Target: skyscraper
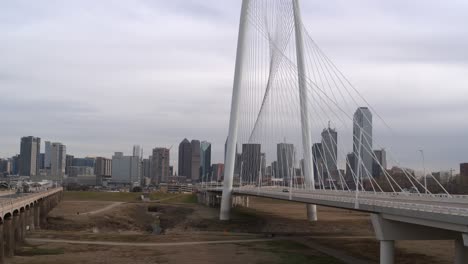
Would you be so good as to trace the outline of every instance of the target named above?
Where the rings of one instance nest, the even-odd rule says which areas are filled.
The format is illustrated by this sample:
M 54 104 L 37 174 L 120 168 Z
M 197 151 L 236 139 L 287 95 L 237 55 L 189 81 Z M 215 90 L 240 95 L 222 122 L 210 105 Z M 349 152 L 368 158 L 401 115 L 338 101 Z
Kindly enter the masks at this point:
M 40 153 L 39 156 L 39 168 L 40 170 L 45 169 L 45 153 Z
M 202 141 L 200 144 L 201 167 L 201 175 L 202 181 L 207 181 L 209 177 L 211 168 L 211 143 L 210 143 L 206 141 Z
M 242 144 L 241 165 L 241 177 L 243 183 L 249 183 L 253 184 L 257 183 L 259 177 L 261 162 L 261 144 L 256 144 L 251 143 L 247 144 Z
M 141 149 L 140 145 L 134 145 L 133 148 L 133 156 L 139 157 L 142 158 L 142 154 L 141 153 L 142 149 Z
M 324 174 L 327 179 L 334 178 L 335 180 L 338 176 L 337 163 L 337 133 L 335 129 L 329 127 L 323 130 L 321 134 L 322 138 L 321 147 L 322 145 L 322 155 L 324 166 Z
M 69 171 L 69 169 L 72 165 L 73 167 L 73 164 L 74 156 L 72 155 L 66 155 L 66 161 L 65 174 L 68 175 Z
M 312 145 L 312 149 L 313 167 L 314 177 L 315 181 L 317 181 L 322 178 L 323 161 L 322 154 L 323 152 L 322 147 L 322 143 L 315 143 Z
M 356 177 L 355 173 L 356 173 L 355 167 L 356 165 L 356 158 L 354 152 L 350 152 L 352 153 L 348 153 L 346 159 L 346 171 L 345 175 L 346 181 L 354 181 L 354 177 Z
M 355 153 L 356 161 L 356 173 L 360 172 L 356 175 L 362 179 L 371 177 L 372 173 L 372 166 L 373 162 L 372 153 L 372 114 L 367 107 L 359 107 L 354 114 L 353 123 L 353 152 Z
M 377 177 L 382 176 L 384 172 L 382 171 L 387 169 L 386 153 L 385 149 L 382 149 L 378 150 L 374 150 L 374 153 L 375 159 L 373 159 L 372 174 L 373 177 Z
M 38 175 L 39 173 L 40 162 L 39 158 L 40 150 L 40 138 L 31 136 L 21 138 L 20 154 L 19 175 L 22 176 L 29 176 L 33 177 Z
M 46 169 L 50 169 L 51 165 L 51 142 L 49 141 L 45 141 L 45 150 L 44 155 L 45 153 L 44 162 L 44 168 Z
M 122 184 L 128 184 L 141 183 L 139 175 L 140 169 L 141 164 L 140 163 L 139 157 L 131 156 L 124 156 L 122 152 L 116 152 L 112 157 L 112 167 L 111 171 L 112 175 L 112 182 Z
M 194 181 L 199 181 L 200 179 L 200 165 L 201 160 L 200 153 L 200 141 L 198 140 L 192 140 L 191 143 L 192 154 L 191 163 L 191 179 L 194 183 Z
M 180 176 L 184 176 L 188 179 L 191 179 L 192 173 L 191 175 L 192 157 L 192 146 L 190 142 L 185 138 L 179 145 L 178 158 L 178 175 Z
M 150 157 L 147 159 L 143 159 L 142 162 L 142 174 L 143 178 L 152 178 L 152 156 L 148 156 Z
M 61 143 L 55 142 L 51 144 L 50 171 L 50 176 L 52 176 L 52 179 L 59 182 L 62 182 L 65 173 L 66 161 L 66 146 Z
M 224 175 L 224 164 L 222 163 L 212 164 L 212 172 L 210 180 L 213 181 L 221 181 Z
M 96 176 L 99 176 L 103 178 L 110 178 L 112 174 L 112 160 L 107 158 L 101 157 L 96 157 L 95 163 L 94 174 L 95 172 Z
M 277 144 L 277 150 L 278 174 L 276 177 L 285 179 L 289 178 L 294 175 L 293 171 L 295 159 L 295 153 L 294 146 L 293 144 L 285 143 L 281 143 Z
M 152 182 L 157 184 L 162 183 L 166 183 L 168 182 L 168 178 L 170 175 L 169 166 L 170 154 L 170 150 L 166 148 L 154 148 L 153 150 L 152 157 L 151 166 L 152 164 L 151 174 L 152 172 L 151 180 Z

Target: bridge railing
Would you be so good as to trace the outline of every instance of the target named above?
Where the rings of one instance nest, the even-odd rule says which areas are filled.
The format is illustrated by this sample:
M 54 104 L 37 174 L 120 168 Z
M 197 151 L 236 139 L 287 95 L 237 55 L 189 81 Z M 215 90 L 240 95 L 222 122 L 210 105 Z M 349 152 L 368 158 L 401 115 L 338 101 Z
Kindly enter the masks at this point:
M 379 200 L 360 197 L 358 200 L 357 204 L 362 205 L 375 206 L 408 210 L 429 212 L 441 214 L 461 216 L 468 216 L 468 208 L 426 204 L 410 202 L 399 201 Z M 282 196 L 289 197 L 289 199 L 300 198 L 346 203 L 348 208 L 352 208 L 356 203 L 356 198 L 348 196 L 344 196 L 325 194 L 297 192 L 293 193 L 279 192 L 276 190 L 269 190 L 243 189 L 239 192 L 243 193 L 256 195 L 263 194 L 266 196 Z
M 411 193 L 407 192 L 379 192 L 359 191 L 359 197 L 365 198 L 366 197 L 372 198 L 373 197 L 378 197 L 400 199 L 413 200 L 418 201 L 418 200 L 443 202 L 460 203 L 468 203 L 468 195 L 458 195 L 436 194 Z M 327 190 L 318 189 L 316 190 L 310 190 L 299 188 L 290 188 L 278 186 L 265 186 L 260 188 L 253 186 L 243 186 L 236 189 L 253 189 L 274 190 L 278 191 L 281 190 L 286 190 L 298 193 L 311 193 L 334 194 L 338 194 L 342 196 L 350 196 L 354 197 L 356 195 L 356 191 Z
M 0 210 L 3 211 L 11 209 L 16 205 L 19 203 L 27 204 L 35 201 L 41 198 L 52 195 L 53 194 L 64 190 L 63 189 L 62 187 L 57 187 L 42 192 L 32 193 L 30 195 L 26 195 L 2 201 L 0 201 Z

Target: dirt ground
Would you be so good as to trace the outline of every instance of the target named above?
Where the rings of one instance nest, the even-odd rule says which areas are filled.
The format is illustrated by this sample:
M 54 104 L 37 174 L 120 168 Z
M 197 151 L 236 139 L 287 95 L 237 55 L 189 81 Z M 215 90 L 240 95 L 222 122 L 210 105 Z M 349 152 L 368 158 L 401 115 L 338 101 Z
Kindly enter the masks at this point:
M 302 204 L 258 198 L 250 198 L 250 208 L 235 208 L 233 214 L 233 220 L 226 222 L 217 221 L 219 210 L 194 203 L 154 202 L 147 203 L 124 200 L 120 201 L 114 197 L 106 202 L 101 193 L 98 202 L 91 199 L 75 200 L 78 196 L 74 194 L 72 199 L 66 199 L 50 212 L 47 222 L 47 226 L 28 235 L 32 240 L 12 259 L 11 263 L 163 263 L 218 263 L 221 256 L 224 263 L 324 263 L 343 263 L 315 249 L 318 245 L 337 251 L 348 263 L 352 263 L 346 256 L 356 257 L 369 263 L 378 263 L 378 244 L 374 237 L 371 223 L 368 214 L 323 207 L 318 207 L 319 221 L 315 223 L 306 222 L 305 206 Z M 453 247 L 449 241 L 406 241 L 397 243 L 396 263 L 408 264 L 431 263 L 439 264 L 452 263 Z M 137 243 L 168 243 L 259 239 L 264 239 L 274 236 L 274 240 L 261 242 L 188 245 L 176 245 L 166 246 L 156 245 L 138 246 Z M 107 241 L 123 243 L 132 242 L 131 246 L 113 245 L 91 245 L 44 241 L 39 239 L 60 239 L 76 241 Z M 152 234 L 155 225 L 163 230 L 160 235 Z M 97 214 L 86 214 L 97 210 Z
M 259 198 L 251 198 L 250 209 L 253 212 L 257 212 L 265 218 L 270 220 L 263 230 L 270 232 L 279 231 L 284 234 L 296 235 L 306 233 L 304 240 L 347 252 L 350 255 L 377 263 L 379 255 L 379 244 L 374 238 L 373 230 L 369 214 L 356 212 L 345 210 L 326 207 L 318 207 L 318 221 L 315 223 L 306 223 L 305 205 L 303 204 Z M 424 264 L 428 263 L 439 264 L 444 264 L 453 263 L 454 249 L 453 241 L 397 241 L 396 246 L 396 263 L 401 264 Z

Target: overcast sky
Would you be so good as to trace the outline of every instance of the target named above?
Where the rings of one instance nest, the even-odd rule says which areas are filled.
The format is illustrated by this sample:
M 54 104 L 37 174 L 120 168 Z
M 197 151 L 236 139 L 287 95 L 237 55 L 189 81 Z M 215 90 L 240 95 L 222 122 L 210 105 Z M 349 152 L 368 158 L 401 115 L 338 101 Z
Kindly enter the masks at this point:
M 213 143 L 213 162 L 222 162 L 224 143 L 227 133 L 240 6 L 240 1 L 189 0 L 167 1 L 135 1 L 117 0 L 99 1 L 20 0 L 0 2 L 0 157 L 8 157 L 19 152 L 20 137 L 31 135 L 66 144 L 68 153 L 78 156 L 111 156 L 116 150 L 131 154 L 132 144 L 141 144 L 147 156 L 153 147 L 172 147 L 171 160 L 176 163 L 178 143 L 184 138 L 206 140 Z M 405 166 L 421 167 L 417 149 L 425 149 L 428 167 L 435 170 L 457 168 L 460 162 L 468 162 L 468 1 L 412 0 L 375 1 L 309 0 L 301 2 L 304 23 L 313 38 L 375 108 L 397 134 L 387 138 Z

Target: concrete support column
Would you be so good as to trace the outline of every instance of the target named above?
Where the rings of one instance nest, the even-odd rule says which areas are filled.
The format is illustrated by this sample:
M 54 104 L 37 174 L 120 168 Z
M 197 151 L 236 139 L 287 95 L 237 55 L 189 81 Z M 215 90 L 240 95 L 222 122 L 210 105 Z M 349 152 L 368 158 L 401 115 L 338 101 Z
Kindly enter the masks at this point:
M 33 217 L 34 225 L 35 229 L 40 229 L 40 208 L 39 204 L 35 204 L 34 209 Z
M 25 241 L 26 225 L 26 210 L 20 212 L 19 233 L 20 242 L 21 244 Z
M 5 262 L 5 240 L 6 242 L 3 229 L 4 227 L 3 223 L 0 223 L 0 264 L 4 264 Z
M 468 247 L 465 247 L 464 242 L 463 244 L 463 239 L 456 239 L 455 242 L 455 259 L 454 263 L 457 264 L 464 264 L 468 263 Z
M 20 218 L 19 214 L 21 213 L 19 213 L 13 216 L 12 228 L 13 232 L 13 242 L 12 246 L 13 250 L 20 246 L 20 229 L 21 231 L 20 224 Z
M 392 240 L 381 240 L 380 243 L 380 264 L 394 264 L 394 252 L 395 248 L 394 241 Z
M 33 206 L 34 207 L 30 207 L 28 211 L 28 220 L 27 220 L 29 227 L 29 231 L 34 231 L 35 229 L 35 222 L 34 224 L 35 220 L 34 221 L 35 215 L 34 216 L 35 211 L 35 207 Z
M 25 210 L 24 225 L 25 235 L 25 237 L 28 231 L 29 229 L 30 231 L 30 210 L 29 208 Z
M 4 219 L 3 228 L 6 246 L 6 256 L 11 257 L 13 257 L 14 253 L 14 227 L 12 221 L 12 217 L 11 217 Z
M 46 226 L 47 207 L 47 203 L 46 201 L 42 201 L 40 205 L 39 222 L 39 226 L 44 227 Z

